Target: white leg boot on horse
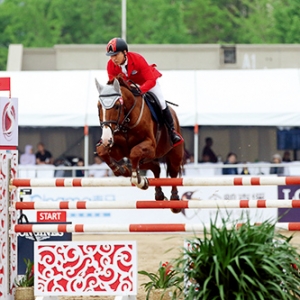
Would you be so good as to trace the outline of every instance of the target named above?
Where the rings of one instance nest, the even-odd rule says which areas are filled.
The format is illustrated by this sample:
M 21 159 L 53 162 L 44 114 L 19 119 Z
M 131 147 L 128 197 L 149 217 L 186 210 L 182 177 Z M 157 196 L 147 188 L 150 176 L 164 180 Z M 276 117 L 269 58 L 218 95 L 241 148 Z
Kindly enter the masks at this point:
M 173 147 L 177 146 L 183 143 L 184 141 L 184 140 L 180 134 L 175 131 L 173 118 L 168 106 L 163 110 L 162 109 L 165 124 L 167 126 L 171 141 L 173 145 Z
M 144 190 L 148 189 L 149 186 L 148 179 L 145 177 L 140 176 L 139 172 L 137 170 L 133 170 L 132 172 L 131 179 L 131 183 L 139 188 Z

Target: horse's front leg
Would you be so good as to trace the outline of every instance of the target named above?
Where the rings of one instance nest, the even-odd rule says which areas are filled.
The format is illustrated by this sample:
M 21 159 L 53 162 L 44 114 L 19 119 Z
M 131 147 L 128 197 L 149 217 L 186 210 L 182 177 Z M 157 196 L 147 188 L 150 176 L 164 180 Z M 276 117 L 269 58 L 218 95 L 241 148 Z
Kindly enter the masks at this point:
M 130 153 L 129 158 L 131 162 L 132 168 L 131 183 L 138 187 L 142 189 L 147 189 L 149 185 L 148 182 L 147 178 L 145 177 L 140 176 L 139 171 L 139 162 L 144 159 L 153 159 L 155 156 L 155 149 L 153 143 L 153 141 L 149 140 L 145 140 L 145 141 L 137 145 L 131 149 Z
M 116 162 L 119 161 L 123 158 L 121 151 L 118 147 L 113 146 L 112 148 L 105 147 L 104 145 L 99 145 L 96 147 L 96 151 L 98 155 L 108 166 L 113 172 L 115 176 L 119 176 L 130 177 L 131 175 L 131 171 L 129 167 L 124 164 L 120 164 Z
M 147 170 L 151 170 L 153 173 L 155 178 L 159 178 L 160 177 L 161 169 L 160 164 L 158 160 L 154 160 L 152 161 L 142 165 L 142 168 Z M 162 186 L 155 186 L 155 200 L 168 200 L 166 196 L 165 196 L 161 187 Z

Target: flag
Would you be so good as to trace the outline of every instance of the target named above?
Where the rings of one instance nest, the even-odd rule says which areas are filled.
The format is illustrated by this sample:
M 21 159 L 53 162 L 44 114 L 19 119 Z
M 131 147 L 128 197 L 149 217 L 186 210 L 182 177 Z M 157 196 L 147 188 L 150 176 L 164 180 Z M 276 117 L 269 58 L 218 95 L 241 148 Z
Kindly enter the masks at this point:
M 8 77 L 6 78 L 0 78 L 0 91 L 10 91 L 10 78 Z
M 11 98 L 11 94 L 10 81 L 10 77 L 3 77 L 5 78 L 0 78 L 0 91 L 9 91 L 9 98 Z

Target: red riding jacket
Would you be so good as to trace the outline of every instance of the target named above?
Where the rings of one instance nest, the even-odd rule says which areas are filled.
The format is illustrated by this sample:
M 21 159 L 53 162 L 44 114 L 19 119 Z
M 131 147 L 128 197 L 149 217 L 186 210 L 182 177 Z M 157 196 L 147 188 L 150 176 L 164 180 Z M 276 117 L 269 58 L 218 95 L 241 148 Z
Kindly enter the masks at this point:
M 107 64 L 107 70 L 110 81 L 115 77 L 121 73 L 125 80 L 131 80 L 135 83 L 140 85 L 140 89 L 143 94 L 148 91 L 155 86 L 157 78 L 161 77 L 163 75 L 155 68 L 156 64 L 150 65 L 148 64 L 144 57 L 137 53 L 133 52 L 127 52 L 127 59 L 128 63 L 127 68 L 128 77 L 123 73 L 121 67 L 114 64 L 112 60 L 109 60 Z

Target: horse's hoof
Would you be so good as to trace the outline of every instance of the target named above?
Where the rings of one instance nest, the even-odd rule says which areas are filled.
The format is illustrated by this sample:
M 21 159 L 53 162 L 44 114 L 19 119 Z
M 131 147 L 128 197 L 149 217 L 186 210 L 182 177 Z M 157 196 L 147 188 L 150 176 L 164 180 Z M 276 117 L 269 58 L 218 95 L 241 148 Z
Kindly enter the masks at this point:
M 178 193 L 174 193 L 174 195 L 172 192 L 170 199 L 171 200 L 180 200 L 179 195 L 178 197 Z
M 142 185 L 141 189 L 146 190 L 148 189 L 149 185 L 148 179 L 146 177 L 142 177 L 141 180 L 141 184 L 143 181 L 143 187 Z
M 168 199 L 164 194 L 163 192 L 158 192 L 160 193 L 156 193 L 155 196 L 155 200 L 158 201 L 168 201 Z
M 181 209 L 173 209 L 172 207 L 171 211 L 175 214 L 177 214 L 181 212 Z
M 178 209 L 176 208 L 172 208 L 171 211 L 175 214 L 177 214 L 181 212 L 183 210 L 179 208 Z M 172 195 L 170 200 L 173 201 L 178 201 L 180 200 L 178 195 Z
M 148 179 L 145 177 L 138 176 L 138 175 L 136 172 L 132 172 L 131 181 L 132 184 L 143 190 L 144 190 L 148 189 L 149 185 Z

